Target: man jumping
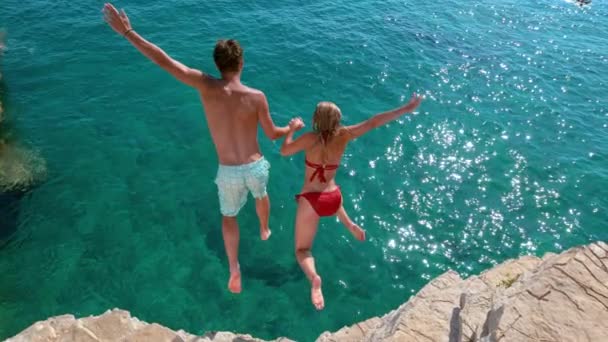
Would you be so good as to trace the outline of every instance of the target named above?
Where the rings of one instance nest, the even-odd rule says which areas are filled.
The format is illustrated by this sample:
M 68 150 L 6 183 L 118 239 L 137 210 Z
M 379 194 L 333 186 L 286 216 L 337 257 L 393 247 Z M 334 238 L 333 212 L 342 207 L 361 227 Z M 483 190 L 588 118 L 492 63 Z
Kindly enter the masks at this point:
M 125 38 L 145 56 L 180 81 L 198 90 L 204 109 L 210 133 L 215 146 L 219 162 L 219 166 L 215 182 L 218 188 L 224 242 L 230 268 L 229 290 L 234 293 L 241 293 L 241 278 L 238 260 L 239 230 L 236 216 L 245 203 L 250 191 L 256 201 L 256 210 L 260 223 L 261 240 L 267 240 L 271 233 L 268 223 L 269 219 L 270 203 L 266 190 L 270 165 L 261 154 L 257 138 L 258 122 L 262 126 L 264 133 L 271 139 L 277 139 L 287 134 L 290 126 L 280 127 L 275 126 L 270 115 L 267 101 L 263 92 L 243 85 L 240 80 L 243 64 L 243 50 L 235 39 L 217 41 L 213 54 L 215 63 L 221 74 L 219 79 L 187 66 L 173 59 L 157 46 L 147 41 L 133 29 L 124 10 L 119 13 L 112 4 L 106 3 L 103 9 L 105 19 L 112 29 Z

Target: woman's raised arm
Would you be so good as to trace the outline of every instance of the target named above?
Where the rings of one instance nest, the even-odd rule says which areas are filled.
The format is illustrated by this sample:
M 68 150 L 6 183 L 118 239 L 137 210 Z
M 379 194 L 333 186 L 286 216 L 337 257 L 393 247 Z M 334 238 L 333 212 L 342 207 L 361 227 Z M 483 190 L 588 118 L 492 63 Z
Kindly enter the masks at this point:
M 409 102 L 405 105 L 386 112 L 380 113 L 375 115 L 371 118 L 357 124 L 346 127 L 350 133 L 350 140 L 355 139 L 375 128 L 376 128 L 396 119 L 406 113 L 411 112 L 418 107 L 422 100 L 422 96 L 418 95 L 414 92 Z

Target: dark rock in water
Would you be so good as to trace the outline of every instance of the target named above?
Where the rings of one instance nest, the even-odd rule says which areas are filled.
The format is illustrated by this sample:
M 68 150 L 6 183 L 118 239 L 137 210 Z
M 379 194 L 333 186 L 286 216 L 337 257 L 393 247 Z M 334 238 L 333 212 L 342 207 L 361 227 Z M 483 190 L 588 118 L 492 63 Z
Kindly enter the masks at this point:
M 591 4 L 592 0 L 576 0 L 576 3 L 580 5 L 580 6 L 587 5 Z
M 8 192 L 4 192 L 0 193 L 0 246 L 2 246 L 6 240 L 12 236 L 17 231 L 17 223 L 19 215 L 19 206 L 21 198 L 27 193 L 23 191 L 12 191 Z

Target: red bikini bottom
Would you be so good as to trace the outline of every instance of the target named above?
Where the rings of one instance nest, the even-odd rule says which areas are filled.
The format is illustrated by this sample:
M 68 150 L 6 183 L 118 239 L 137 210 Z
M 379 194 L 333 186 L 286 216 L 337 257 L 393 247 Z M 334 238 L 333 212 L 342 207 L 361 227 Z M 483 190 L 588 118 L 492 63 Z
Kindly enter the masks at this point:
M 299 194 L 295 196 L 297 201 L 301 197 L 305 198 L 310 204 L 317 214 L 317 215 L 321 217 L 326 216 L 334 216 L 340 208 L 342 204 L 342 196 L 339 187 L 334 190 L 329 192 L 311 192 Z

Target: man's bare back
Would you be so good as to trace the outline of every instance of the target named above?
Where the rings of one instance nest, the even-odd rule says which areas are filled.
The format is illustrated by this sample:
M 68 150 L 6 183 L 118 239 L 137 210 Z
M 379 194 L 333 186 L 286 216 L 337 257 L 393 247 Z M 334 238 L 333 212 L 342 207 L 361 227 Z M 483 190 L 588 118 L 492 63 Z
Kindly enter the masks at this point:
M 264 108 L 268 108 L 264 94 L 260 91 L 246 86 L 237 81 L 228 81 L 221 79 L 208 78 L 203 89 L 198 89 L 205 112 L 210 133 L 214 142 L 220 165 L 240 165 L 252 162 L 261 157 L 257 136 L 259 118 Z

